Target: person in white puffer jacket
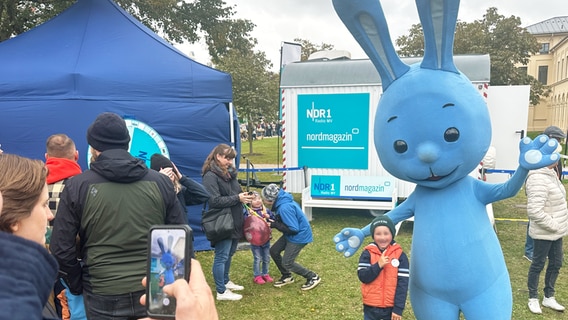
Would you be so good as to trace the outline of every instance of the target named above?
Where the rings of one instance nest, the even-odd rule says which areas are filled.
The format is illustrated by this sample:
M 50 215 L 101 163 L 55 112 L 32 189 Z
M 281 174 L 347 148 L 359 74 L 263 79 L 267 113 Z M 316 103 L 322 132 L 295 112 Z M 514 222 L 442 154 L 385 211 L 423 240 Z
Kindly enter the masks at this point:
M 538 299 L 538 286 L 540 274 L 548 257 L 548 265 L 545 276 L 543 305 L 557 311 L 564 311 L 565 307 L 559 304 L 554 297 L 555 285 L 563 260 L 563 237 L 568 234 L 568 211 L 566 199 L 566 190 L 554 170 L 555 164 L 548 167 L 530 171 L 526 180 L 527 210 L 529 221 L 529 234 L 534 240 L 534 249 L 532 262 L 529 269 L 527 282 L 529 293 L 529 300 L 528 305 L 531 312 L 538 314 L 542 313 Z

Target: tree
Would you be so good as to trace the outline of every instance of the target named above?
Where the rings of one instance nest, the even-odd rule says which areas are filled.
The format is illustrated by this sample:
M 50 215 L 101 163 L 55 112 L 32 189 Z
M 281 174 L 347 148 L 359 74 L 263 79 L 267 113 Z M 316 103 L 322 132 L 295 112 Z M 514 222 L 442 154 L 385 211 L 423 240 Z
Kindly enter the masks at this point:
M 233 103 L 240 118 L 246 119 L 249 145 L 249 154 L 253 153 L 252 143 L 254 126 L 262 119 L 265 121 L 272 121 L 278 119 L 279 97 L 279 78 L 278 74 L 268 71 L 273 65 L 266 57 L 264 52 L 254 52 L 250 49 L 247 53 L 237 49 L 229 49 L 224 55 L 220 57 L 214 67 L 231 74 L 233 82 Z
M 521 18 L 513 16 L 507 17 L 498 14 L 497 8 L 491 7 L 486 12 L 482 19 L 469 23 L 457 21 L 454 45 L 454 54 L 489 54 L 491 59 L 491 85 L 531 85 L 531 104 L 537 105 L 541 98 L 549 95 L 550 89 L 522 70 L 516 65 L 528 65 L 530 56 L 538 52 L 539 46 L 536 39 L 526 29 L 521 27 Z M 400 48 L 398 52 L 400 56 L 424 56 L 424 43 L 421 25 L 417 24 L 411 27 L 409 34 L 399 37 L 396 41 L 396 45 Z
M 333 50 L 334 46 L 330 44 L 322 43 L 319 45 L 314 44 L 308 40 L 300 39 L 301 38 L 296 38 L 295 37 L 294 42 L 301 44 L 302 48 L 301 59 L 301 61 L 306 61 L 312 53 L 319 51 L 328 50 Z
M 234 8 L 226 5 L 223 0 L 198 0 L 192 1 L 158 0 L 149 1 L 141 0 L 116 0 L 116 3 L 148 27 L 169 41 L 175 43 L 194 43 L 204 38 L 208 46 L 210 55 L 214 58 L 225 53 L 229 47 L 242 47 L 251 43 L 250 31 L 255 27 L 249 20 L 235 20 L 230 18 L 234 15 Z M 52 18 L 73 4 L 76 0 L 0 0 L 0 42 L 22 33 Z

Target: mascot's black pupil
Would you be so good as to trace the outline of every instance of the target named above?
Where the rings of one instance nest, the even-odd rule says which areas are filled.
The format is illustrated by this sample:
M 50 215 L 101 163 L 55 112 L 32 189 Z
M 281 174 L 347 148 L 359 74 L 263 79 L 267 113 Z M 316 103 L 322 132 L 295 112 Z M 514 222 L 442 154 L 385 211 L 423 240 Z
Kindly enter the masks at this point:
M 408 146 L 404 140 L 398 140 L 394 142 L 394 149 L 397 153 L 401 153 L 401 154 L 407 151 L 408 150 Z
M 453 127 L 451 128 L 449 128 L 445 131 L 444 136 L 445 141 L 450 142 L 454 142 L 458 140 L 459 138 L 459 131 L 457 128 Z

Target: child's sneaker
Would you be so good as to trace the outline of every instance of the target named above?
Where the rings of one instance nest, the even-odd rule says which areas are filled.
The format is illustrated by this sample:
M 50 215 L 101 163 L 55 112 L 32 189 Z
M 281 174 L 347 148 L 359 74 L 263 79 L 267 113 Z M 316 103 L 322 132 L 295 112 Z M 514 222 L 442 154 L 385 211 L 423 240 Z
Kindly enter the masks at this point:
M 282 276 L 280 279 L 273 283 L 275 287 L 281 287 L 290 284 L 294 282 L 294 278 L 291 276 Z
M 303 286 L 302 284 L 301 290 L 309 290 L 315 287 L 320 283 L 321 279 L 317 274 L 315 276 L 307 280 L 305 284 Z
M 272 283 L 274 281 L 272 277 L 268 274 L 262 276 L 265 282 L 268 283 Z
M 254 278 L 254 282 L 257 284 L 265 284 L 266 282 L 263 278 L 263 276 L 259 276 L 261 275 L 257 276 Z

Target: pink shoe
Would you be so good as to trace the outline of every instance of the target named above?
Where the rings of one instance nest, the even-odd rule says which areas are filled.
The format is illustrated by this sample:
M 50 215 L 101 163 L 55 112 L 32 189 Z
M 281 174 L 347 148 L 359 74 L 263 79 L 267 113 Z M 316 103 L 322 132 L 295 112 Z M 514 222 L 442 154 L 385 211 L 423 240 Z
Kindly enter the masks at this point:
M 264 284 L 266 283 L 262 276 L 257 276 L 254 278 L 254 282 L 257 284 Z
M 270 283 L 272 283 L 274 281 L 272 277 L 271 279 L 271 276 L 267 274 L 263 276 L 262 276 L 265 282 Z

